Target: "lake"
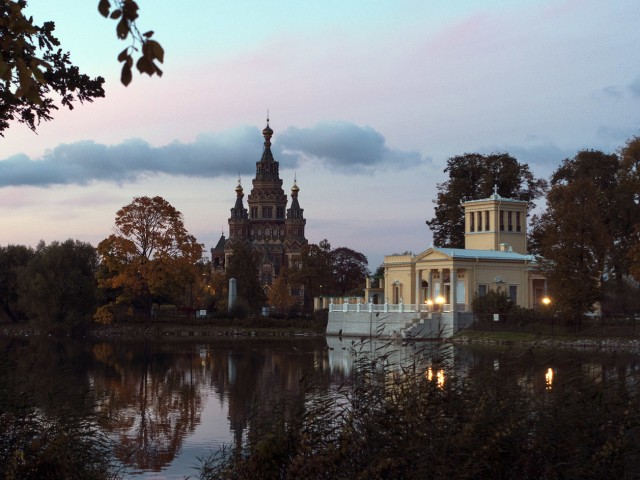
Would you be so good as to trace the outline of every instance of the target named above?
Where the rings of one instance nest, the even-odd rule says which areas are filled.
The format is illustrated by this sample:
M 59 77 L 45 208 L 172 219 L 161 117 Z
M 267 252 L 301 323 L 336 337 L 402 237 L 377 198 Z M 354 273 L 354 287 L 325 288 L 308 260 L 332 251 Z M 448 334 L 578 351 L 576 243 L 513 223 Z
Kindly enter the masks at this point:
M 635 351 L 600 352 L 581 349 L 551 350 L 421 344 L 402 345 L 327 337 L 276 337 L 262 338 L 245 336 L 199 340 L 193 337 L 139 341 L 116 339 L 105 341 L 83 341 L 45 337 L 0 339 L 3 355 L 1 376 L 3 389 L 1 401 L 12 403 L 12 397 L 30 391 L 29 401 L 45 412 L 72 411 L 79 415 L 97 415 L 116 447 L 117 456 L 126 469 L 125 479 L 181 479 L 196 474 L 197 461 L 223 445 L 241 445 L 255 420 L 275 412 L 282 398 L 305 397 L 305 378 L 317 388 L 332 391 L 348 387 L 354 368 L 354 349 L 371 359 L 381 357 L 401 375 L 403 370 L 418 365 L 437 382 L 458 381 L 465 376 L 488 371 L 509 371 L 514 379 L 527 385 L 533 394 L 543 395 L 563 387 L 563 376 L 577 371 L 596 382 L 612 377 L 634 384 L 640 371 L 639 357 Z

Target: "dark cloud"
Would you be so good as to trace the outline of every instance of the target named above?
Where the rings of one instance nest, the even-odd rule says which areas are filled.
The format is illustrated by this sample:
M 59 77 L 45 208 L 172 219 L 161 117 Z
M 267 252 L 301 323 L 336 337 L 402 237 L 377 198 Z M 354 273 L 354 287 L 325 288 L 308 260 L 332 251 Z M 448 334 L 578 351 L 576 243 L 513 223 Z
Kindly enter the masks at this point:
M 97 181 L 108 181 L 120 184 L 137 181 L 142 175 L 157 174 L 214 177 L 252 172 L 261 152 L 261 135 L 257 128 L 245 127 L 216 134 L 200 135 L 193 143 L 185 144 L 176 142 L 160 147 L 154 147 L 139 139 L 131 139 L 112 147 L 88 141 L 60 145 L 44 154 L 41 159 L 33 160 L 25 155 L 17 155 L 0 162 L 0 187 L 26 185 L 46 187 L 57 184 L 75 184 L 84 185 Z
M 44 154 L 42 158 L 35 160 L 23 155 L 17 155 L 0 162 L 0 187 L 27 185 L 45 187 L 58 184 L 73 184 L 84 185 L 98 181 L 106 181 L 120 184 L 134 182 L 146 175 L 162 174 L 212 178 L 240 174 L 253 175 L 256 161 L 261 157 L 263 139 L 260 130 L 254 127 L 242 127 L 224 132 L 199 135 L 193 143 L 176 142 L 160 147 L 154 147 L 140 139 L 130 139 L 118 145 L 108 146 L 89 141 L 60 145 Z M 289 128 L 281 133 L 275 132 L 272 150 L 282 167 L 294 168 L 306 159 L 317 159 L 332 168 L 341 167 L 356 172 L 364 172 L 371 168 L 387 165 L 393 168 L 400 168 L 422 162 L 422 158 L 417 152 L 402 152 L 388 148 L 382 135 L 370 128 L 343 122 L 320 125 L 312 129 Z
M 419 164 L 424 160 L 420 153 L 395 150 L 388 147 L 383 136 L 372 128 L 359 126 L 348 122 L 332 122 L 319 124 L 312 128 L 304 128 L 288 127 L 278 138 L 278 146 L 283 150 L 283 158 L 289 160 L 316 159 L 330 167 L 357 173 L 363 173 L 384 167 L 399 169 L 405 168 Z

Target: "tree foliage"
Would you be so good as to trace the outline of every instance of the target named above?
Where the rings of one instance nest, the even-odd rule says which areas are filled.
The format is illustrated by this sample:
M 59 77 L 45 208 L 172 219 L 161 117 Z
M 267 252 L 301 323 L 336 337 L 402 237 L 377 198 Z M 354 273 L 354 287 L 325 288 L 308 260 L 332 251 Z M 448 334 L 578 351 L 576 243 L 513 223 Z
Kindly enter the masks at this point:
M 99 277 L 100 288 L 115 295 L 107 310 L 117 304 L 133 305 L 144 309 L 149 312 L 153 303 L 185 303 L 180 301 L 186 288 L 195 282 L 199 274 L 197 263 L 201 260 L 203 248 L 185 228 L 181 213 L 161 197 L 135 197 L 132 203 L 118 210 L 115 221 L 115 232 L 97 246 L 103 264 Z
M 290 275 L 290 279 L 293 283 L 297 283 L 304 286 L 305 298 L 305 309 L 309 309 L 313 298 L 320 295 L 326 295 L 332 293 L 333 287 L 333 272 L 331 260 L 331 244 L 325 239 L 317 244 L 306 244 L 302 249 L 297 264 L 291 270 Z
M 295 305 L 295 300 L 292 296 L 289 290 L 288 280 L 288 276 L 282 274 L 277 277 L 272 286 L 268 296 L 269 305 L 279 314 L 283 315 L 288 313 Z
M 433 233 L 434 245 L 441 247 L 464 248 L 464 213 L 460 203 L 466 201 L 486 198 L 493 194 L 495 187 L 499 196 L 530 202 L 528 207 L 533 208 L 533 201 L 544 193 L 546 181 L 535 178 L 526 164 L 520 164 L 516 159 L 505 153 L 499 154 L 483 155 L 475 153 L 462 155 L 449 158 L 444 172 L 449 174 L 449 180 L 437 185 L 438 192 L 434 218 L 426 222 Z
M 35 253 L 31 248 L 20 245 L 9 245 L 6 247 L 0 247 L 0 307 L 4 313 L 11 321 L 16 322 L 25 318 L 25 315 L 19 305 L 18 279 L 20 271 L 26 266 Z
M 2 84 L 0 91 L 0 136 L 9 125 L 9 121 L 16 120 L 27 125 L 34 132 L 39 122 L 51 120 L 53 112 L 59 108 L 56 99 L 63 106 L 73 110 L 74 102 L 91 102 L 95 98 L 104 97 L 103 84 L 105 80 L 101 77 L 90 78 L 88 75 L 80 73 L 79 68 L 71 63 L 70 54 L 62 51 L 59 40 L 53 34 L 55 27 L 54 23 L 49 21 L 41 25 L 34 23 L 33 18 L 25 16 L 23 11 L 27 4 L 24 0 L 15 1 L 3 0 L 0 4 L 0 80 Z
M 340 247 L 331 251 L 331 259 L 333 279 L 335 287 L 336 293 L 344 296 L 355 290 L 364 288 L 365 282 L 365 278 L 369 275 L 367 257 L 363 254 L 346 247 Z
M 128 39 L 132 42 L 118 56 L 118 61 L 122 63 L 121 81 L 126 87 L 132 80 L 132 68 L 134 61 L 134 52 L 141 52 L 136 62 L 136 67 L 141 74 L 162 76 L 162 71 L 155 62 L 164 63 L 164 51 L 162 47 L 157 41 L 152 39 L 153 31 L 140 32 L 137 25 L 138 13 L 139 8 L 136 2 L 132 0 L 99 0 L 98 9 L 102 16 L 116 21 L 116 36 L 123 41 Z
M 618 155 L 589 150 L 579 152 L 573 159 L 566 159 L 552 175 L 547 200 L 548 209 L 538 218 L 534 217 L 532 234 L 543 258 L 542 264 L 556 308 L 567 318 L 576 319 L 583 313 L 592 310 L 594 303 L 603 300 L 604 284 L 612 284 L 615 290 L 623 287 L 624 279 L 629 272 L 628 254 L 631 248 L 633 225 L 640 213 L 638 204 L 632 200 L 637 193 L 630 185 L 629 169 Z
M 247 245 L 238 242 L 233 249 L 233 254 L 229 260 L 226 270 L 226 277 L 227 281 L 232 278 L 236 279 L 238 301 L 247 304 L 252 311 L 257 311 L 264 305 L 266 298 L 264 291 L 260 283 L 258 266 L 260 259 L 259 254 Z
M 63 243 L 53 242 L 48 245 L 41 241 L 34 254 L 27 264 L 20 272 L 18 279 L 19 303 L 31 321 L 47 329 L 56 330 L 76 331 L 83 328 L 90 322 L 97 303 L 97 294 L 96 275 L 98 264 L 98 258 L 95 248 L 89 244 L 69 239 Z

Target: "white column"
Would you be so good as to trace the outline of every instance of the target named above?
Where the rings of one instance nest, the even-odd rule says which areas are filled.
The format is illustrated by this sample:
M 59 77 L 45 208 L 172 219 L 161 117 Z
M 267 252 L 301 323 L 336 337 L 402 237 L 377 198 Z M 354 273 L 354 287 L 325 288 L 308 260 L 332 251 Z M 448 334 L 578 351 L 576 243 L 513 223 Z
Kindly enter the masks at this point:
M 457 310 L 457 269 L 452 268 L 450 271 L 450 293 L 451 311 L 454 312 Z

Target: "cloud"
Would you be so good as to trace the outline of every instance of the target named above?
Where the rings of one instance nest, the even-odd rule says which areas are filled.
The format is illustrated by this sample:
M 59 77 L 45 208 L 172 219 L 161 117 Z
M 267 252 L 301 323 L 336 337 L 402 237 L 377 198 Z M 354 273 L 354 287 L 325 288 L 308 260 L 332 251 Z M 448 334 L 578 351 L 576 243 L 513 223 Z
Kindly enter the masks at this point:
M 288 127 L 278 138 L 278 145 L 282 150 L 284 159 L 293 163 L 308 159 L 318 160 L 329 168 L 356 173 L 368 173 L 378 168 L 383 167 L 394 169 L 402 169 L 414 166 L 424 161 L 422 155 L 417 152 L 410 152 L 392 149 L 387 146 L 384 136 L 370 127 L 366 126 L 362 127 L 348 122 L 327 122 L 319 124 L 312 128 L 304 128 Z
M 157 148 L 140 139 L 131 139 L 117 145 L 109 146 L 88 141 L 60 145 L 44 154 L 42 158 L 34 160 L 23 154 L 13 156 L 0 162 L 0 187 L 27 185 L 41 187 L 72 184 L 87 185 L 100 180 L 119 184 L 135 182 L 146 176 L 159 174 L 211 178 L 241 174 L 253 175 L 254 162 L 260 160 L 263 140 L 261 133 L 256 127 L 247 126 L 220 132 L 199 135 L 192 143 L 174 142 Z M 364 172 L 375 167 L 401 168 L 418 163 L 423 159 L 419 153 L 394 150 L 387 147 L 383 136 L 369 127 L 362 127 L 346 122 L 322 124 L 310 129 L 290 128 L 274 136 L 273 153 L 283 167 L 296 168 L 304 159 L 316 159 L 331 168 L 348 169 L 353 172 Z
M 640 97 L 640 76 L 637 76 L 631 83 L 628 87 L 633 96 Z

